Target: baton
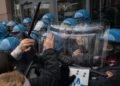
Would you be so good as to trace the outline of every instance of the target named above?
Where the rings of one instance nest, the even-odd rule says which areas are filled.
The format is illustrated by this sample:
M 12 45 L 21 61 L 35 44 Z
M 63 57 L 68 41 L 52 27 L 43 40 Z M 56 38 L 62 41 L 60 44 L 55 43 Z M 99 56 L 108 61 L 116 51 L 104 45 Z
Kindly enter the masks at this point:
M 33 19 L 32 24 L 28 33 L 28 35 L 30 35 L 32 30 L 33 30 L 35 19 L 36 21 L 37 16 L 41 3 L 42 2 L 39 2 L 37 8 Z M 29 72 L 31 67 L 34 62 L 35 61 L 31 61 L 24 73 L 24 74 L 26 77 Z M 37 52 L 37 49 L 36 51 L 35 47 L 32 48 Z

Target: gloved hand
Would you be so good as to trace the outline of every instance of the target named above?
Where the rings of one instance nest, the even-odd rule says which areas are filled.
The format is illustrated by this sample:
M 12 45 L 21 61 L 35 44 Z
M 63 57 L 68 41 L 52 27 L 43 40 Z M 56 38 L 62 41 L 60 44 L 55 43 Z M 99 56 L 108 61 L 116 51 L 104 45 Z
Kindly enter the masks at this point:
M 62 62 L 63 64 L 70 65 L 74 62 L 73 61 L 72 57 L 68 56 L 63 53 L 60 53 L 59 57 L 57 58 L 61 61 L 59 62 Z
M 69 77 L 69 80 L 68 85 L 70 86 L 70 83 L 71 85 L 73 81 L 74 81 L 76 77 L 77 76 L 73 75 Z
M 62 65 L 61 68 L 61 80 L 62 84 L 60 85 L 65 86 L 70 86 L 70 85 L 74 80 L 76 77 L 75 75 L 69 76 L 70 71 L 68 66 Z

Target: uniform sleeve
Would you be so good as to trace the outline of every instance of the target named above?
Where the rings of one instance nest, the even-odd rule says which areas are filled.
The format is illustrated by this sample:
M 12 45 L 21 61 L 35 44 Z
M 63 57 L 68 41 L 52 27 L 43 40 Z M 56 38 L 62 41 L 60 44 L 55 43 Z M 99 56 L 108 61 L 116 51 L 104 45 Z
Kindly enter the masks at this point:
M 31 84 L 31 86 L 59 86 L 60 77 L 61 75 L 60 74 L 60 70 L 59 63 L 56 58 L 57 58 L 57 53 L 55 53 L 53 49 L 47 49 L 49 50 L 45 50 L 43 55 L 44 67 L 42 71 L 41 69 L 41 73 L 39 77 L 35 78 L 33 78 L 29 79 Z
M 92 64 L 90 63 L 94 64 L 93 56 L 85 54 L 86 55 L 80 55 L 74 56 L 72 57 L 73 63 L 78 65 L 90 67 L 89 66 Z
M 89 83 L 92 84 L 89 86 L 120 86 L 120 80 L 119 82 L 120 78 L 120 68 L 119 70 L 114 69 L 110 70 L 107 71 L 111 71 L 113 74 L 114 75 L 110 78 L 108 78 L 100 76 L 99 77 L 97 80 L 93 80 Z
M 91 65 L 94 66 L 98 65 L 96 66 L 101 65 L 101 60 L 100 56 L 95 56 L 86 54 L 84 55 L 80 55 L 74 56 L 72 57 L 73 63 L 78 65 L 90 67 Z
M 64 54 L 65 53 L 61 53 L 59 56 L 58 61 L 59 59 L 61 63 L 62 62 L 64 64 L 71 65 L 73 62 L 72 57 Z

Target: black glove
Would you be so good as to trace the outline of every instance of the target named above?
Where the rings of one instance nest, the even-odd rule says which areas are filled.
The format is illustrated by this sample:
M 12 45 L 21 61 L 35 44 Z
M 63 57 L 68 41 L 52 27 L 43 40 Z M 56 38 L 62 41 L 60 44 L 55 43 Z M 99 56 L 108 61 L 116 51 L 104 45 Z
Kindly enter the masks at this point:
M 62 86 L 70 86 L 70 85 L 74 80 L 76 77 L 75 75 L 69 76 L 70 71 L 68 66 L 66 66 L 62 65 L 61 68 L 61 78 Z
M 77 76 L 73 75 L 69 77 L 69 80 L 68 85 L 70 86 L 70 83 L 71 85 L 73 81 L 74 81 L 76 77 Z
M 71 60 L 72 57 L 65 55 L 62 53 L 61 53 L 58 59 L 64 64 L 71 65 L 73 62 L 72 58 Z

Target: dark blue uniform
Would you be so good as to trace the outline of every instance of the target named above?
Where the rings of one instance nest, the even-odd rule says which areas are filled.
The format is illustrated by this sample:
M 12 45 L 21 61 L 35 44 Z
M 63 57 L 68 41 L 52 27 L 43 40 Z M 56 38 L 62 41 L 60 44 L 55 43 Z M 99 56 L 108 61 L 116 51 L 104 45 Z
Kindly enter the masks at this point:
M 90 79 L 89 84 L 90 82 L 89 86 L 120 86 L 120 80 L 119 82 L 120 78 L 120 61 L 117 61 L 114 66 L 110 66 L 112 67 L 108 66 L 104 67 L 106 68 L 102 68 L 98 71 L 102 71 L 100 72 L 107 73 L 105 72 L 110 71 L 113 75 L 109 78 L 97 75 L 99 76 L 95 77 L 97 78 L 93 80 L 94 79 Z M 91 77 L 93 77 L 92 75 Z

